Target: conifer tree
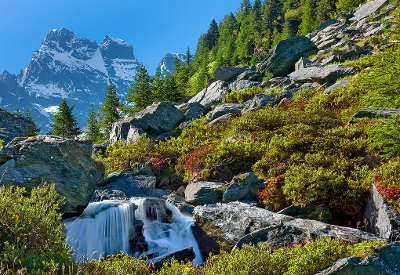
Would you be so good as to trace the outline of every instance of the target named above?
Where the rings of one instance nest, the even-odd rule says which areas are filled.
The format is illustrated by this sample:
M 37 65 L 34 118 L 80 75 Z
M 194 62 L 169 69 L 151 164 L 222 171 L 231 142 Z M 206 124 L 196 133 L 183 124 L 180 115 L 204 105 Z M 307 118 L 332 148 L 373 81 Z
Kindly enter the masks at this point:
M 100 128 L 99 122 L 97 118 L 97 114 L 95 113 L 93 104 L 92 103 L 88 119 L 87 133 L 89 140 L 95 142 L 101 139 L 102 137 L 101 133 Z
M 219 35 L 218 26 L 214 18 L 211 23 L 208 31 L 205 35 L 203 39 L 206 47 L 207 47 L 209 51 L 216 45 Z
M 101 129 L 103 130 L 104 134 L 108 135 L 111 132 L 113 123 L 117 121 L 121 118 L 119 110 L 121 107 L 120 101 L 117 93 L 115 85 L 113 84 L 111 80 L 110 80 L 108 85 L 106 91 L 104 102 L 100 109 L 101 122 L 100 123 Z
M 186 59 L 186 65 L 188 68 L 191 64 L 190 65 L 191 61 L 191 54 L 190 49 L 191 48 L 187 47 L 186 56 L 185 55 Z
M 305 35 L 313 30 L 315 26 L 314 7 L 314 1 L 312 0 L 306 0 L 303 7 L 303 11 L 301 19 L 302 21 L 299 27 L 299 32 L 301 35 Z
M 40 134 L 40 129 L 38 128 L 37 127 L 35 122 L 34 122 L 32 117 L 28 109 L 29 108 L 26 108 L 24 117 L 32 123 L 33 123 L 33 126 L 28 133 L 27 136 L 35 136 Z M 20 114 L 21 113 L 18 109 L 17 112 L 18 110 Z M 20 116 L 22 117 L 22 113 Z
M 133 105 L 129 111 L 132 114 L 138 112 L 142 110 L 153 103 L 155 100 L 154 94 L 152 92 L 152 85 L 150 76 L 146 68 L 142 64 L 139 71 L 135 77 L 134 81 L 130 89 L 129 88 L 129 93 L 126 100 Z
M 251 4 L 249 0 L 242 0 L 239 10 L 239 13 L 243 13 L 246 16 L 250 11 L 252 7 L 251 8 Z
M 53 120 L 53 124 L 50 126 L 52 127 L 51 134 L 67 138 L 72 138 L 78 135 L 80 132 L 75 119 L 72 114 L 72 112 L 73 108 L 68 106 L 66 99 L 63 99 L 56 114 L 54 115 Z

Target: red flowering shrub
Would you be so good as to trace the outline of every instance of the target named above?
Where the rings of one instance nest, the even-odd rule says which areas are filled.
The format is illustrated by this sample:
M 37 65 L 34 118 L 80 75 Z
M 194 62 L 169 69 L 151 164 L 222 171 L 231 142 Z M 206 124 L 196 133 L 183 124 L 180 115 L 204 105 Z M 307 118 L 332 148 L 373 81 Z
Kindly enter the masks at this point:
M 376 175 L 373 181 L 375 186 L 378 191 L 387 202 L 393 205 L 398 209 L 400 208 L 400 188 L 393 186 L 382 181 L 381 177 L 378 175 Z
M 199 149 L 193 151 L 186 159 L 183 169 L 185 173 L 185 179 L 188 181 L 193 178 L 198 178 L 199 174 L 206 172 L 203 170 L 207 167 L 206 166 L 205 160 L 208 154 L 212 151 L 212 147 L 210 146 L 206 146 Z M 205 179 L 208 175 L 204 175 Z M 202 178 L 200 174 L 200 179 Z
M 257 195 L 261 204 L 272 207 L 275 211 L 279 210 L 287 206 L 288 204 L 283 193 L 282 188 L 282 187 L 284 183 L 284 175 L 280 175 L 270 180 L 270 182 L 265 184 L 264 188 L 259 190 Z

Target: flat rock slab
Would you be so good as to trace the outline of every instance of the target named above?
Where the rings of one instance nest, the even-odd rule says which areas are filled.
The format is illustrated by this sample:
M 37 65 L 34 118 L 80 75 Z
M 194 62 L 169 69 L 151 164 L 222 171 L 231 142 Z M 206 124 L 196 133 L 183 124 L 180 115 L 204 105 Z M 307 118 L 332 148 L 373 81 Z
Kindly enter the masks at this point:
M 359 71 L 353 67 L 343 67 L 338 64 L 333 64 L 331 65 L 323 66 L 319 67 L 317 66 L 304 68 L 296 71 L 290 74 L 289 75 L 290 79 L 295 82 L 305 83 L 306 82 L 317 82 L 322 84 L 327 83 L 331 83 L 335 82 L 338 78 L 353 74 Z
M 200 92 L 190 99 L 188 103 L 193 103 L 197 102 L 201 104 L 203 106 L 207 108 L 209 108 L 213 105 L 220 103 L 225 96 L 229 91 L 228 92 L 227 84 L 225 81 L 219 80 L 214 82 L 210 85 L 210 86 L 204 89 Z
M 237 114 L 239 115 L 241 113 L 243 105 L 241 104 L 232 104 L 228 103 L 226 104 L 222 104 L 218 106 L 207 114 L 207 117 L 211 119 L 212 120 L 214 120 L 226 114 Z
M 387 0 L 371 0 L 373 1 L 369 1 L 361 6 L 357 9 L 356 10 L 353 17 L 349 20 L 355 21 L 359 21 L 374 14 L 378 11 L 385 5 L 390 1 Z
M 185 202 L 195 205 L 211 204 L 222 200 L 222 195 L 224 184 L 216 182 L 196 182 L 188 185 L 185 190 Z

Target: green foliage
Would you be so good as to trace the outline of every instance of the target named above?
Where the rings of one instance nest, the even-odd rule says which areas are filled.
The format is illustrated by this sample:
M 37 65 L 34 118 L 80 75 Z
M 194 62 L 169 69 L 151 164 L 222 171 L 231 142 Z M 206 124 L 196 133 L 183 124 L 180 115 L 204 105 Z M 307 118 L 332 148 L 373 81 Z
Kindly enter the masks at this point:
M 0 148 L 3 147 L 4 143 L 4 142 L 1 138 L 0 140 Z
M 63 231 L 62 217 L 59 211 L 62 204 L 62 201 L 55 190 L 54 186 L 43 185 L 43 186 L 32 189 L 30 195 L 26 197 L 24 188 L 20 188 L 0 186 L 0 267 L 16 271 L 25 267 L 29 274 L 41 274 L 44 272 L 60 269 L 64 266 L 68 267 L 72 265 L 72 261 L 69 254 L 69 251 L 65 245 L 65 237 Z
M 53 124 L 51 125 L 52 131 L 51 129 L 51 134 L 59 136 L 68 138 L 72 138 L 78 135 L 80 132 L 76 121 L 72 114 L 73 108 L 68 106 L 66 99 L 63 99 L 56 114 L 54 115 L 53 120 Z
M 378 150 L 384 158 L 390 158 L 394 156 L 400 156 L 400 115 L 398 114 L 386 119 L 384 123 L 380 125 L 369 130 L 371 144 L 371 148 Z
M 25 114 L 23 117 L 30 121 L 32 124 L 33 122 L 33 127 L 28 131 L 27 136 L 35 136 L 40 134 L 40 129 L 38 129 L 28 109 L 26 107 Z M 19 111 L 18 109 L 17 111 Z
M 353 9 L 357 7 L 360 3 L 365 2 L 362 0 L 338 0 L 338 3 L 337 1 L 336 5 L 337 12 L 345 12 Z
M 133 83 L 130 89 L 129 88 L 129 93 L 126 99 L 127 102 L 132 104 L 129 110 L 130 113 L 138 112 L 142 110 L 153 103 L 154 101 L 151 84 L 151 79 L 149 74 L 146 68 L 142 64 L 139 71 L 136 75 Z
M 111 131 L 113 123 L 120 119 L 120 114 L 119 109 L 121 106 L 115 85 L 110 80 L 106 92 L 103 105 L 100 108 L 100 115 L 101 119 L 100 124 L 100 128 L 107 137 Z
M 151 158 L 152 154 L 152 147 L 149 139 L 145 135 L 141 135 L 136 142 L 132 143 L 125 144 L 124 142 L 117 142 L 107 147 L 105 155 L 99 158 L 104 162 L 106 170 L 106 174 L 116 171 L 125 170 L 133 167 L 136 162 L 146 163 Z
M 223 103 L 238 103 L 242 104 L 243 103 L 249 99 L 253 98 L 255 95 L 260 94 L 266 92 L 260 87 L 253 87 L 251 88 L 239 91 L 235 91 L 227 94 L 223 100 Z
M 99 122 L 97 118 L 97 114 L 95 113 L 93 105 L 92 104 L 91 109 L 88 118 L 87 133 L 89 140 L 93 141 L 94 142 L 100 141 L 103 137 L 101 132 L 100 130 L 100 126 Z
M 137 259 L 133 257 L 126 255 L 123 254 L 119 255 L 108 256 L 105 260 L 93 260 L 83 264 L 79 266 L 79 272 L 86 274 L 129 274 L 134 275 L 151 274 L 150 270 L 146 264 L 146 261 Z
M 313 0 L 305 0 L 305 3 L 303 7 L 302 16 L 302 21 L 299 27 L 299 34 L 304 35 L 314 30 L 316 21 L 314 15 L 314 11 L 315 9 Z

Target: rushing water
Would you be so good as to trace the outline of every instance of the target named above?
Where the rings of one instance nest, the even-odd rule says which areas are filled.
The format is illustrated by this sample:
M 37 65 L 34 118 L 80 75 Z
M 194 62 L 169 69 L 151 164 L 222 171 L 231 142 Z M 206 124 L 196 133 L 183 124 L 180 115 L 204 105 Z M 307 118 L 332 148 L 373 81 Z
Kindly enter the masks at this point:
M 73 219 L 66 220 L 65 224 L 67 231 L 67 245 L 72 248 L 72 252 L 76 260 L 81 262 L 93 259 L 99 259 L 112 254 L 116 254 L 122 252 L 135 256 L 150 256 L 155 260 L 169 254 L 192 246 L 197 258 L 194 259 L 194 264 L 202 264 L 202 259 L 201 254 L 196 240 L 192 232 L 193 218 L 182 215 L 178 209 L 173 205 L 162 200 L 145 198 L 147 199 L 132 199 L 129 201 L 106 201 L 90 203 L 81 216 Z M 146 245 L 145 251 L 133 251 L 130 242 L 133 236 L 137 235 L 135 226 L 139 222 L 143 228 L 143 234 Z

